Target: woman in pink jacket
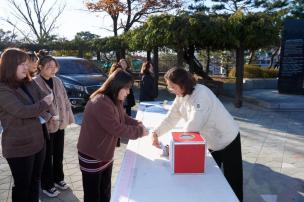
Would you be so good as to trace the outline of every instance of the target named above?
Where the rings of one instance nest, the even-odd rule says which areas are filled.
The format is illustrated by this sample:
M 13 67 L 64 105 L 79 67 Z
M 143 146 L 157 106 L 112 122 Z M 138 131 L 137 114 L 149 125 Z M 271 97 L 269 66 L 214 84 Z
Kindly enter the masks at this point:
M 38 55 L 38 70 L 39 74 L 34 78 L 34 80 L 44 92 L 54 94 L 54 99 L 49 112 L 52 116 L 47 120 L 47 128 L 49 133 L 50 138 L 46 142 L 46 155 L 42 175 L 41 181 L 41 185 L 43 193 L 50 197 L 54 197 L 61 193 L 56 189 L 64 190 L 68 189 L 68 185 L 64 180 L 63 164 L 64 142 L 64 137 L 65 133 L 64 129 L 70 124 L 74 122 L 74 117 L 71 109 L 71 105 L 67 96 L 65 89 L 61 80 L 55 76 L 59 68 L 59 64 L 57 62 L 54 58 L 43 51 L 39 51 Z
M 130 87 L 132 86 L 132 77 L 128 72 L 119 69 L 113 72 L 99 90 L 95 91 L 91 96 L 90 99 L 85 108 L 84 115 L 77 147 L 78 149 L 80 169 L 82 173 L 84 196 L 84 202 L 106 202 L 110 201 L 111 193 L 111 178 L 114 152 L 118 137 L 123 137 L 131 139 L 136 139 L 143 136 L 148 135 L 148 131 L 141 123 L 128 116 L 123 108 L 123 103 L 130 91 Z

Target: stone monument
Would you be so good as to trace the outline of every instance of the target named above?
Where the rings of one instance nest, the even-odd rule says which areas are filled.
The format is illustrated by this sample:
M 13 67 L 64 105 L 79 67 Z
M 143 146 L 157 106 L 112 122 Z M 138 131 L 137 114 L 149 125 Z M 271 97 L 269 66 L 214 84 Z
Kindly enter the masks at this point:
M 280 61 L 280 66 L 278 83 L 278 87 L 279 93 L 294 94 L 304 94 L 304 20 L 293 20 L 289 19 L 291 20 L 286 20 L 284 24 L 284 28 L 282 34 L 282 39 Z

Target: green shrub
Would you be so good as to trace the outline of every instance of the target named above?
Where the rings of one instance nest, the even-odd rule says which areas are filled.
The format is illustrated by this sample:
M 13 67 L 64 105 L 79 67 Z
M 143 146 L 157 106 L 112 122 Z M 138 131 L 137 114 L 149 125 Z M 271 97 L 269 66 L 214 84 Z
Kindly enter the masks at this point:
M 54 56 L 76 56 L 78 55 L 78 51 L 76 50 L 55 50 L 57 51 L 53 51 L 52 54 Z
M 276 69 L 268 69 L 262 68 L 257 65 L 249 64 L 245 64 L 244 67 L 244 78 L 273 78 L 278 77 L 278 70 Z M 228 76 L 231 78 L 235 78 L 235 74 L 236 72 L 235 68 L 232 68 L 230 71 Z
M 267 72 L 267 77 L 264 78 L 274 78 L 278 77 L 279 73 L 279 69 L 275 69 L 271 68 L 269 69 L 265 69 L 265 72 Z
M 85 52 L 84 54 L 84 58 L 89 60 L 92 59 L 93 55 L 92 52 Z

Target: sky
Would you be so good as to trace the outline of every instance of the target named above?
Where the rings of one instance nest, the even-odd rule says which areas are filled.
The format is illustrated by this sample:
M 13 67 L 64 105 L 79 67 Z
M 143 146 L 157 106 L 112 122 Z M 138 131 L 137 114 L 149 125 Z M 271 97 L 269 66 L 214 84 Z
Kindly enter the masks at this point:
M 102 37 L 108 36 L 112 36 L 114 34 L 108 29 L 112 30 L 111 26 L 112 22 L 111 18 L 105 14 L 101 13 L 93 13 L 87 11 L 84 5 L 84 0 L 58 0 L 59 3 L 66 2 L 66 7 L 64 11 L 58 19 L 56 24 L 58 28 L 53 32 L 60 37 L 64 37 L 70 40 L 74 38 L 75 34 L 82 31 L 89 31 L 94 34 L 98 35 Z M 7 0 L 0 0 L 0 18 L 6 18 L 12 16 L 9 11 L 10 9 L 7 3 Z M 12 27 L 8 25 L 2 20 L 0 20 L 0 28 L 6 31 L 12 30 Z M 47 2 L 54 2 L 54 0 L 47 0 Z M 20 3 L 24 0 L 15 0 Z

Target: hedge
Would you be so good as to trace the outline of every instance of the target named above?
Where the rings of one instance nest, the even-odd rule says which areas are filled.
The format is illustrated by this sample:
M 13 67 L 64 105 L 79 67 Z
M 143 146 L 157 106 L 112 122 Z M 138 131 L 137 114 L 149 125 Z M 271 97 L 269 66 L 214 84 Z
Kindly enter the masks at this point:
M 245 64 L 244 67 L 244 78 L 274 78 L 278 77 L 279 70 L 278 69 L 268 68 L 262 68 L 257 65 L 249 64 Z M 235 72 L 236 74 L 235 67 L 231 69 L 228 76 L 231 78 L 235 78 Z

